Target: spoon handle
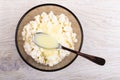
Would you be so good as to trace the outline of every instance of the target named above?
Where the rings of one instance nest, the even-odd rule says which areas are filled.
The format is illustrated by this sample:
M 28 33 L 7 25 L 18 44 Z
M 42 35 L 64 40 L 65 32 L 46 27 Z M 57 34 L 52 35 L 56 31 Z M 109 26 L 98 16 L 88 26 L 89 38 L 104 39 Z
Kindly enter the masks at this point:
M 74 53 L 79 55 L 95 63 L 99 65 L 104 65 L 105 63 L 105 59 L 95 56 L 86 54 L 85 53 L 81 53 L 81 52 L 70 49 L 63 46 L 61 46 L 62 49 L 67 50 Z

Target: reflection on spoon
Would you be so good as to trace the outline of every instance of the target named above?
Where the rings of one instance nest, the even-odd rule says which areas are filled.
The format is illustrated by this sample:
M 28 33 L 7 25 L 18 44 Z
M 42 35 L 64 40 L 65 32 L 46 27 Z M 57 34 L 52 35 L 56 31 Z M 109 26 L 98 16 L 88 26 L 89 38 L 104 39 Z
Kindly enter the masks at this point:
M 62 49 L 67 50 L 71 52 L 79 55 L 95 63 L 100 65 L 104 65 L 105 63 L 105 59 L 91 55 L 90 55 L 83 53 L 82 53 L 78 51 L 73 50 L 63 46 L 59 43 L 56 41 L 58 40 L 56 40 L 51 36 L 45 33 L 39 32 L 38 32 L 34 34 L 33 42 L 38 46 L 43 48 L 50 49 Z

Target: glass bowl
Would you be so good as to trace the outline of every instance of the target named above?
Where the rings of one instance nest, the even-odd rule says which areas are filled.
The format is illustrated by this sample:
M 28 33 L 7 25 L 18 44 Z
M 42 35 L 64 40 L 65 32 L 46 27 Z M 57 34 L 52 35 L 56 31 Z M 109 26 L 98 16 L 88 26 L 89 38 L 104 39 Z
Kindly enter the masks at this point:
M 23 60 L 29 65 L 34 68 L 38 70 L 45 71 L 56 71 L 64 68 L 71 64 L 77 57 L 79 55 L 77 55 L 73 53 L 72 53 L 68 56 L 65 57 L 61 62 L 56 65 L 55 65 L 52 67 L 48 66 L 38 63 L 37 62 L 33 60 L 33 58 L 26 54 L 25 50 L 24 50 L 23 46 L 24 40 L 23 42 L 21 33 L 24 27 L 28 22 L 29 24 L 29 21 L 34 20 L 34 16 L 35 16 L 42 13 L 43 12 L 50 13 L 48 12 L 53 11 L 55 15 L 60 15 L 62 13 L 66 15 L 72 23 L 73 33 L 74 31 L 77 35 L 78 42 L 76 43 L 75 44 L 75 50 L 80 51 L 82 45 L 83 39 L 83 33 L 81 25 L 79 21 L 75 15 L 68 9 L 60 5 L 56 4 L 41 4 L 43 5 L 39 5 L 34 7 L 29 10 L 23 15 L 19 21 L 19 22 L 16 29 L 15 37 L 15 41 L 18 52 Z

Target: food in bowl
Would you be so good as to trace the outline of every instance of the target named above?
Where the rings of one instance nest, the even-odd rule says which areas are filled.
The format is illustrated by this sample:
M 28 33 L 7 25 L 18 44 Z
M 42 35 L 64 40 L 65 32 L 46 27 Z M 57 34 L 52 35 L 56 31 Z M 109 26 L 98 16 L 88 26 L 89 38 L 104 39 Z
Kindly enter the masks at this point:
M 71 52 L 60 49 L 45 49 L 38 46 L 33 42 L 33 38 L 35 33 L 39 32 L 43 32 L 48 34 L 55 38 L 60 44 L 64 46 L 69 48 L 74 49 L 74 45 L 76 41 L 77 43 L 76 33 L 74 33 L 72 27 L 71 28 L 71 23 L 68 18 L 65 14 L 55 15 L 51 10 L 48 14 L 45 12 L 43 12 L 39 15 L 35 16 L 33 21 L 31 21 L 27 24 L 24 27 L 22 32 L 22 36 L 24 43 L 23 47 L 24 47 L 25 52 L 30 56 L 38 63 L 45 64 L 43 65 L 53 66 L 61 62 L 64 58 L 70 54 L 70 53 Z

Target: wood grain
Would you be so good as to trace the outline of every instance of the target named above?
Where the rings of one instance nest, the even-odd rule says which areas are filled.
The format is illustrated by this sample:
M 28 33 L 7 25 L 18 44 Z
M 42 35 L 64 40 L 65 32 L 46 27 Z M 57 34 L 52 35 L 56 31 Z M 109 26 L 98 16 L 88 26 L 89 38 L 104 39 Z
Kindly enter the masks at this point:
M 0 52 L 0 80 L 57 80 L 55 79 L 64 80 L 120 80 L 120 28 L 120 0 L 68 0 L 44 0 L 14 0 L 0 0 Z M 15 40 L 14 42 L 15 36 L 15 30 L 18 22 L 21 16 L 30 8 L 39 4 L 43 4 L 44 3 L 56 3 L 64 6 L 68 8 L 73 12 L 74 12 L 79 19 L 82 25 L 84 33 L 84 41 L 83 46 L 81 52 L 87 53 L 105 58 L 107 62 L 105 66 L 99 66 L 81 57 L 78 57 L 71 65 L 64 69 L 56 72 L 49 73 L 36 70 L 30 67 L 25 63 L 24 62 L 18 54 L 18 53 L 15 46 Z

